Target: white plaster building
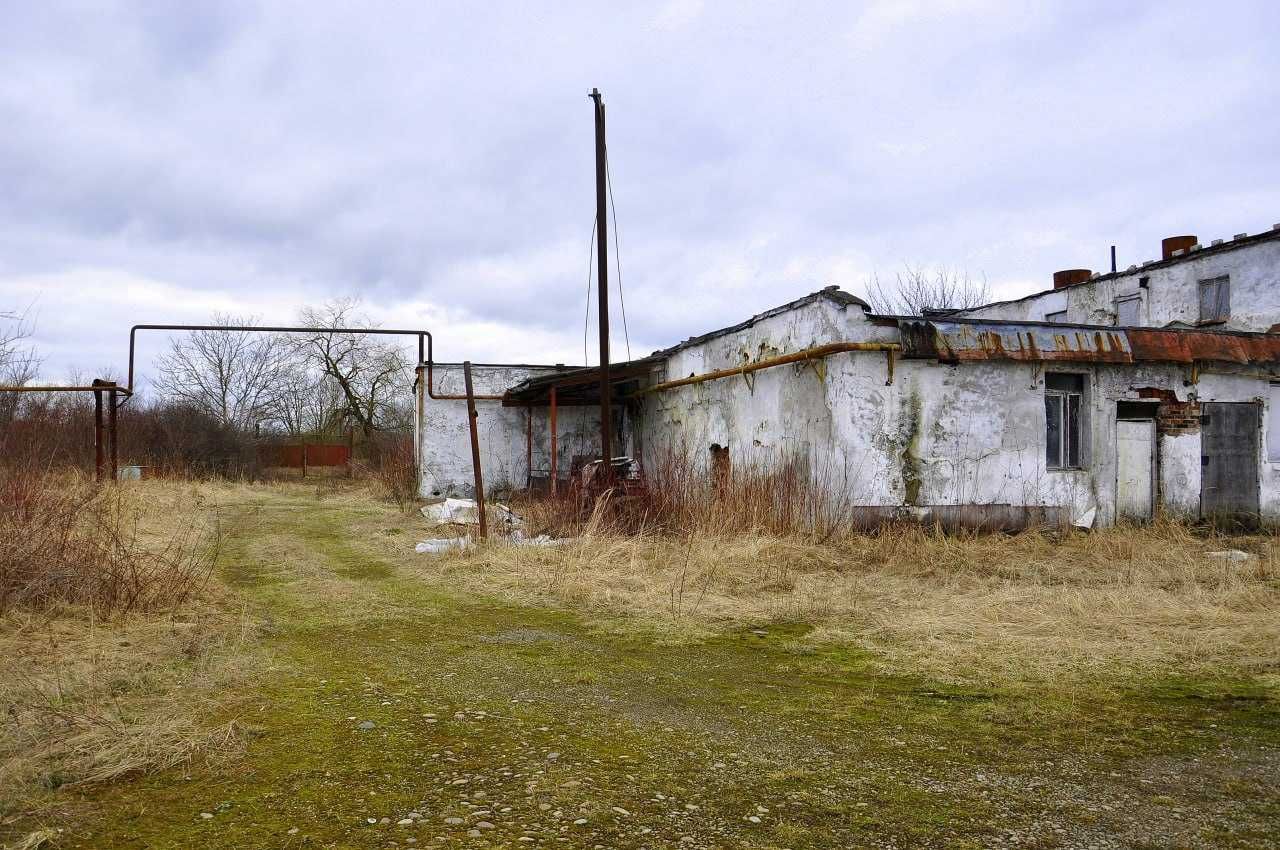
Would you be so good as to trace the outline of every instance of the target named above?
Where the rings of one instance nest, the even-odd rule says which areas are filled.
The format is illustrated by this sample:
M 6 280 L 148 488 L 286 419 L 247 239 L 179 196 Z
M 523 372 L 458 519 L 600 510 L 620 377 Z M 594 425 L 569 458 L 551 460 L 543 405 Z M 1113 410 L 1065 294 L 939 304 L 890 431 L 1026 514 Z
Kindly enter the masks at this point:
M 903 514 L 958 524 L 1015 527 L 1031 523 L 1107 525 L 1122 517 L 1144 520 L 1159 510 L 1192 517 L 1226 512 L 1280 518 L 1280 405 L 1280 334 L 1264 333 L 1280 322 L 1280 229 L 1184 252 L 1127 272 L 1083 278 L 1082 282 L 966 312 L 913 317 L 875 316 L 864 301 L 832 287 L 615 369 L 616 449 L 649 462 L 670 452 L 710 465 L 713 452 L 725 452 L 731 467 L 794 461 L 841 494 L 867 524 Z M 550 401 L 556 388 L 557 479 L 566 480 L 575 462 L 598 456 L 597 370 L 521 366 L 477 368 L 477 392 L 496 397 L 477 402 L 486 489 L 519 488 L 544 481 L 550 472 Z M 464 401 L 456 399 L 461 383 L 457 368 L 435 364 L 433 385 L 420 379 L 419 453 L 423 496 L 470 493 L 472 478 Z

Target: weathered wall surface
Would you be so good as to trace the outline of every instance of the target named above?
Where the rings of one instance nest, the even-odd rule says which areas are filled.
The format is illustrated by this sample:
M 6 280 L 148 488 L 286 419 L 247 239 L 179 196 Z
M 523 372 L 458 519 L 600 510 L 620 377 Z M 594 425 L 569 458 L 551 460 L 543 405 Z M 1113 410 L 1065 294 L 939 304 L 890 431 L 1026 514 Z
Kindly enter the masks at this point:
M 1013 321 L 1046 321 L 1047 315 L 1066 309 L 1068 323 L 1111 325 L 1115 322 L 1115 300 L 1136 295 L 1141 299 L 1141 326 L 1160 327 L 1177 322 L 1194 326 L 1199 320 L 1199 282 L 1225 275 L 1230 277 L 1230 317 L 1224 326 L 1230 329 L 1264 332 L 1280 321 L 1280 238 L 1229 249 L 1194 253 L 1186 258 L 1101 278 L 1092 282 L 1040 293 L 1017 301 L 999 303 L 964 312 L 965 316 Z M 1141 287 L 1140 280 L 1145 277 L 1148 285 Z
M 1235 374 L 1202 374 L 1197 385 L 1187 386 L 1188 369 L 1173 365 L 1064 364 L 1050 371 L 1073 372 L 1085 376 L 1086 433 L 1083 470 L 1047 469 L 1043 364 L 987 361 L 947 365 L 925 360 L 898 361 L 893 384 L 886 385 L 886 355 L 870 351 L 830 356 L 820 363 L 774 367 L 747 377 L 727 378 L 645 396 L 638 426 L 648 463 L 666 449 L 709 463 L 711 445 L 728 446 L 734 467 L 801 459 L 819 480 L 847 491 L 852 504 L 879 507 L 987 506 L 1007 505 L 1065 509 L 1069 519 L 1082 517 L 1095 508 L 1100 526 L 1114 522 L 1117 402 L 1148 402 L 1159 411 L 1158 493 L 1170 511 L 1198 514 L 1200 482 L 1199 402 L 1211 401 L 1260 401 L 1267 396 L 1267 380 Z M 731 334 L 673 352 L 668 363 L 667 379 L 697 374 L 835 341 L 894 341 L 898 331 L 873 324 L 859 308 L 821 300 Z M 1263 513 L 1280 516 L 1280 465 L 1264 464 L 1266 446 L 1259 457 Z
M 421 408 L 418 436 L 420 496 L 475 496 L 469 432 L 465 400 L 436 400 L 425 394 L 425 370 L 420 370 L 419 388 Z M 482 468 L 486 491 L 494 493 L 525 488 L 528 474 L 527 454 L 530 411 L 519 407 L 504 407 L 500 401 L 479 399 L 476 403 Z M 561 476 L 567 476 L 573 455 L 598 451 L 598 417 L 593 408 L 560 407 L 557 416 Z M 525 366 L 509 367 L 472 366 L 474 391 L 477 395 L 498 394 L 528 378 L 554 372 L 554 367 Z M 549 468 L 549 436 L 547 408 L 532 408 L 534 471 Z M 457 364 L 436 364 L 433 368 L 436 394 L 463 394 L 465 390 L 462 367 Z

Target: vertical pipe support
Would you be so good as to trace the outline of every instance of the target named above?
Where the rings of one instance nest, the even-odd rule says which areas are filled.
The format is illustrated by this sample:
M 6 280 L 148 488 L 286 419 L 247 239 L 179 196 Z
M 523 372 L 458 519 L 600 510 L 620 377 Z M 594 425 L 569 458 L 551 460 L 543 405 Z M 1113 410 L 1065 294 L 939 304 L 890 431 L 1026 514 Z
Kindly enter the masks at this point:
M 557 494 L 558 482 L 557 410 L 557 388 L 553 385 L 550 389 L 549 419 L 550 441 L 550 492 L 553 497 Z
M 104 449 L 103 440 L 104 430 L 103 407 L 103 395 L 101 390 L 94 389 L 94 427 L 95 467 L 95 480 L 100 483 L 104 478 Z M 99 379 L 94 379 L 92 386 L 99 387 L 103 382 Z
M 117 417 L 118 399 L 116 385 L 113 381 L 107 394 L 108 402 L 108 427 L 110 443 L 110 480 L 117 482 L 119 477 L 118 432 L 118 421 Z
M 482 539 L 487 538 L 487 528 L 483 481 L 481 465 L 474 391 L 473 386 L 470 361 L 464 361 L 463 365 L 474 478 L 475 498 L 477 503 L 479 527 L 478 536 Z

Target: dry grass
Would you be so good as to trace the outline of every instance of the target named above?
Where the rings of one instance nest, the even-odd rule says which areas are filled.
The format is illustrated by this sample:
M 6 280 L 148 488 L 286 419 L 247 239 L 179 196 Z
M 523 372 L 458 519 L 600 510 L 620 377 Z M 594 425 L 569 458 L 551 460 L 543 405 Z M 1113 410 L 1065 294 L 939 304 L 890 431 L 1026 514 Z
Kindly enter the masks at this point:
M 1110 672 L 1273 673 L 1280 669 L 1280 573 L 1276 566 L 1277 543 L 1270 538 L 1200 538 L 1179 524 L 1163 523 L 1147 528 L 1120 528 L 1092 534 L 944 535 L 915 526 L 891 527 L 870 535 L 848 534 L 824 543 L 802 535 L 611 535 L 588 527 L 584 536 L 555 549 L 496 545 L 442 558 L 439 566 L 449 577 L 517 598 L 549 600 L 663 621 L 661 628 L 687 635 L 715 627 L 793 622 L 812 625 L 807 641 L 849 643 L 872 650 L 895 670 L 964 679 L 1038 680 Z M 1215 559 L 1206 554 L 1230 546 L 1252 549 L 1255 557 L 1242 563 Z
M 5 550 L 11 582 L 8 608 L 0 616 L 0 754 L 0 826 L 15 817 L 57 819 L 68 798 L 52 793 L 61 786 L 104 781 L 123 774 L 169 768 L 197 756 L 214 757 L 237 748 L 238 724 L 229 718 L 209 726 L 208 717 L 226 708 L 227 685 L 247 675 L 244 644 L 253 638 L 249 618 L 232 612 L 231 598 L 206 585 L 213 556 L 211 533 L 215 527 L 192 485 L 143 488 L 131 485 L 102 489 L 65 475 L 59 491 L 38 490 L 20 503 L 27 509 L 27 547 Z M 45 563 L 24 560 L 47 556 Z M 38 831 L 27 840 L 42 840 Z
M 0 466 L 0 611 L 46 608 L 67 603 L 91 607 L 98 616 L 176 609 L 206 585 L 217 550 L 216 526 L 207 526 L 202 515 L 191 511 L 179 512 L 186 522 L 169 522 L 161 535 L 147 535 L 142 527 L 146 507 L 138 498 L 136 488 L 100 486 L 76 472 L 55 472 Z

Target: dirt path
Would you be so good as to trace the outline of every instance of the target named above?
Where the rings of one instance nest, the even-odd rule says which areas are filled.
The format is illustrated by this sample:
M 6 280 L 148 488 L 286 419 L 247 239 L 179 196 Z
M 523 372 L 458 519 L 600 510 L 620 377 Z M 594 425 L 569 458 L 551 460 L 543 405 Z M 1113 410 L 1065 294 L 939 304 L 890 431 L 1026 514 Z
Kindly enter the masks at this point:
M 276 491 L 225 511 L 231 531 L 220 571 L 270 621 L 261 661 L 272 670 L 236 710 L 252 734 L 244 757 L 228 765 L 192 767 L 106 786 L 90 794 L 104 817 L 58 845 L 100 848 L 353 847 L 991 847 L 1280 847 L 1280 719 L 1275 702 L 1248 686 L 1169 681 L 1129 691 L 1050 693 L 959 691 L 926 680 L 878 675 L 866 656 L 847 650 L 814 651 L 794 641 L 796 628 L 773 626 L 730 633 L 694 646 L 669 646 L 562 611 L 528 608 L 463 593 L 432 579 L 429 560 L 400 552 L 406 519 L 341 499 Z

